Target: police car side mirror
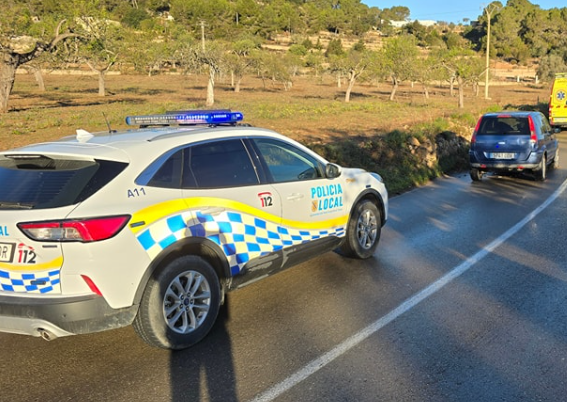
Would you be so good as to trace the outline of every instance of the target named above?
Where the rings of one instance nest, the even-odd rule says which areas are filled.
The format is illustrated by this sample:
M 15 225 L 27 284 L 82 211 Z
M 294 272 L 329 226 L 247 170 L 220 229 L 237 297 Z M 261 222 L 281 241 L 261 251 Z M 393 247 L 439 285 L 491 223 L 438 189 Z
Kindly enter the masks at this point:
M 331 179 L 338 178 L 341 174 L 341 167 L 333 163 L 328 163 L 325 167 L 325 174 L 326 178 Z

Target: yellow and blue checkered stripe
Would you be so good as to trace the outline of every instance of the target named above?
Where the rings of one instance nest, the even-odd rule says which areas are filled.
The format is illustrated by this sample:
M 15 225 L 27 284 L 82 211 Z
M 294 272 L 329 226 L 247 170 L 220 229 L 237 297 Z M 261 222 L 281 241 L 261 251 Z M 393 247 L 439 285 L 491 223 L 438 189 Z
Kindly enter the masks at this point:
M 25 272 L 9 271 L 0 269 L 0 289 L 4 291 L 28 293 L 41 293 L 41 294 L 53 292 L 59 290 L 60 278 L 60 273 L 59 269 L 39 272 Z
M 22 293 L 36 293 L 40 294 L 53 293 L 60 293 L 60 270 L 64 257 L 60 256 L 52 260 L 43 263 L 23 265 L 0 263 L 0 291 Z
M 220 246 L 224 253 L 230 266 L 232 275 L 236 275 L 240 273 L 247 262 L 255 258 L 292 246 L 329 236 L 343 237 L 345 233 L 345 226 L 341 225 L 328 229 L 315 229 L 295 228 L 278 224 L 266 219 L 235 210 L 228 210 L 218 214 L 208 214 L 202 210 L 194 210 L 172 215 L 154 222 L 147 228 L 137 233 L 137 239 L 152 259 L 168 246 L 183 238 L 190 236 L 204 237 L 214 242 Z

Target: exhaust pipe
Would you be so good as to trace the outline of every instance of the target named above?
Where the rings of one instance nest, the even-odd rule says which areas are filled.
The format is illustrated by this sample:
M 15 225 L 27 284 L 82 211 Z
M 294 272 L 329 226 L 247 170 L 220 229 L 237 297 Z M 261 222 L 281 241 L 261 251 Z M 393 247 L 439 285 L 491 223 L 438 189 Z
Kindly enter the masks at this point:
M 42 328 L 38 328 L 39 336 L 43 339 L 47 341 L 50 341 L 56 338 L 57 338 L 57 336 L 50 332 Z

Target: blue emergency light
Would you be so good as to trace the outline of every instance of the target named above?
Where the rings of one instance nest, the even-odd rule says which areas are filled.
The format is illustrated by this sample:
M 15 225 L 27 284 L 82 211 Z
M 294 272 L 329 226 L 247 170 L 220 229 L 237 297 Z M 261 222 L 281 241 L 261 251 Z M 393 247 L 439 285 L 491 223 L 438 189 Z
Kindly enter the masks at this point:
M 154 115 L 126 116 L 126 124 L 139 126 L 143 127 L 152 126 L 181 125 L 197 125 L 199 124 L 206 125 L 235 124 L 239 121 L 243 120 L 243 114 L 240 112 L 233 112 L 230 110 L 189 110 L 185 111 L 178 111 L 166 112 L 166 114 Z

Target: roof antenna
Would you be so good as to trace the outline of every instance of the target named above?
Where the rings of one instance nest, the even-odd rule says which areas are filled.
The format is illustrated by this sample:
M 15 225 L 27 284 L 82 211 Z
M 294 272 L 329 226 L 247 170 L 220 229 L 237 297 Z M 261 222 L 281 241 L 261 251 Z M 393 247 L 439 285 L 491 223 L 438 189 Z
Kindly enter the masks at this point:
M 104 118 L 108 129 L 109 134 L 115 133 L 116 131 L 117 130 L 112 130 L 111 127 L 110 123 L 105 113 L 103 111 L 102 113 Z

